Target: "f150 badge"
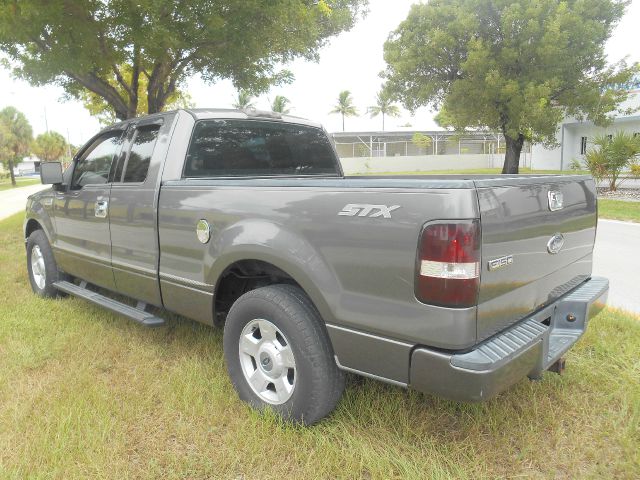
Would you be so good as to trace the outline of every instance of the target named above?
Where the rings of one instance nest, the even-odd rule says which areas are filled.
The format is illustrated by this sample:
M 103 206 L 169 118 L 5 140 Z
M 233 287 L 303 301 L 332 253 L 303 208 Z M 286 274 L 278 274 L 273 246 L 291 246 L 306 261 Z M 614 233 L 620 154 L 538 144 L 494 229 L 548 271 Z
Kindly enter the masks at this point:
M 391 218 L 391 212 L 401 207 L 398 205 L 389 206 L 385 205 L 361 204 L 348 204 L 337 214 L 340 216 L 354 216 L 374 218 L 378 217 Z

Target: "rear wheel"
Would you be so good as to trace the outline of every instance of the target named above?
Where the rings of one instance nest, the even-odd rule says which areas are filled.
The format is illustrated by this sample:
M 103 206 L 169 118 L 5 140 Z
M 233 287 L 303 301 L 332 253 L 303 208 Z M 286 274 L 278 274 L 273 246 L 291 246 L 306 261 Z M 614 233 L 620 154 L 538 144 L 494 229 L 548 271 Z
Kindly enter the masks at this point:
M 315 308 L 301 289 L 290 285 L 273 285 L 251 291 L 238 298 L 230 310 L 226 320 L 224 332 L 224 351 L 229 375 L 241 399 L 258 409 L 270 407 L 286 419 L 308 425 L 315 423 L 327 415 L 334 409 L 342 394 L 344 387 L 344 376 L 337 367 L 327 333 Z
M 27 241 L 27 267 L 31 286 L 33 291 L 38 295 L 44 297 L 53 297 L 58 296 L 59 292 L 52 284 L 60 279 L 60 275 L 50 245 L 43 231 L 37 230 L 31 233 Z

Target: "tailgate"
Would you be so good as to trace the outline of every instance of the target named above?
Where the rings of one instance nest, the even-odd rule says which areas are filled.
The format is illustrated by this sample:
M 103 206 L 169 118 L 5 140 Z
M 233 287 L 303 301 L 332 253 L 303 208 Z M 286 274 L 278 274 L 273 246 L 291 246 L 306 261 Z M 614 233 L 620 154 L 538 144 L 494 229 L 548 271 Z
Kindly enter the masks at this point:
M 478 341 L 488 337 L 521 319 L 531 312 L 553 301 L 590 277 L 596 226 L 596 195 L 594 181 L 588 176 L 521 176 L 476 181 L 482 229 L 482 262 L 477 325 Z M 552 205 L 557 197 L 562 196 L 562 207 L 552 211 L 558 205 Z

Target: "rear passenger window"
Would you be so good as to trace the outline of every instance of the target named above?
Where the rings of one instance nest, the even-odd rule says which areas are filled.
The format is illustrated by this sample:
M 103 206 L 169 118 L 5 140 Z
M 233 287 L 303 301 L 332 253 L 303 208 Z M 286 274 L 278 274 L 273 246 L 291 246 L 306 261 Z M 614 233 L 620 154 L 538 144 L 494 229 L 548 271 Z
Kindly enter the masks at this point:
M 263 121 L 237 120 L 207 120 L 198 122 L 194 129 L 185 165 L 184 176 L 188 178 L 207 177 L 297 175 L 338 175 L 335 156 L 327 137 L 321 129 L 299 125 Z
M 146 179 L 152 154 L 156 143 L 160 128 L 160 125 L 151 125 L 137 128 L 133 138 L 129 155 L 126 163 L 123 181 L 126 183 L 138 182 L 142 182 Z

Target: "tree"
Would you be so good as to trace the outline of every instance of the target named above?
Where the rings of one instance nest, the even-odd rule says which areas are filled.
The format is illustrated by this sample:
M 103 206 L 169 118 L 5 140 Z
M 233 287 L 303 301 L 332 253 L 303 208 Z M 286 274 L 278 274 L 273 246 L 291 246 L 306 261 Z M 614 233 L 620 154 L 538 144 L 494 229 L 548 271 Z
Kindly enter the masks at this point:
M 330 112 L 331 114 L 338 113 L 342 115 L 342 120 L 343 132 L 345 129 L 345 123 L 344 121 L 345 117 L 357 116 L 357 110 L 353 103 L 350 91 L 346 90 L 340 92 L 337 105 Z
M 385 116 L 396 117 L 400 117 L 400 111 L 397 105 L 394 104 L 388 92 L 384 88 L 376 95 L 376 105 L 368 107 L 368 112 L 372 118 L 373 118 L 380 114 L 382 115 L 382 131 L 385 131 Z
M 416 132 L 412 137 L 412 143 L 418 147 L 418 148 L 426 150 L 431 147 L 433 142 L 431 137 L 425 134 L 419 133 L 421 132 Z
M 91 115 L 95 116 L 102 125 L 110 125 L 116 123 L 118 119 L 114 110 L 104 98 L 91 91 L 85 89 L 80 93 L 79 97 Z M 177 89 L 168 97 L 163 110 L 171 110 L 181 108 L 192 108 L 194 104 L 189 94 Z M 136 117 L 147 113 L 147 98 L 148 80 L 143 74 L 138 81 Z M 127 96 L 128 92 L 123 87 L 114 76 L 110 76 L 107 80 L 109 84 L 119 92 L 123 96 Z M 132 78 L 132 69 L 127 65 L 123 65 L 118 67 L 125 79 L 125 83 L 130 83 Z
M 289 99 L 281 95 L 277 95 L 274 99 L 271 108 L 273 112 L 277 112 L 283 114 L 289 114 L 291 110 L 287 107 L 290 103 Z
M 585 157 L 585 164 L 594 177 L 594 178 L 601 180 L 608 177 L 610 190 L 615 191 L 621 182 L 620 177 L 624 170 L 634 167 L 640 153 L 640 137 L 624 131 L 619 131 L 612 135 L 604 135 L 596 137 L 593 142 L 595 147 L 588 150 Z
M 6 154 L 5 161 L 10 173 L 12 185 L 16 185 L 14 173 L 14 165 L 28 155 L 32 139 L 32 128 L 24 114 L 13 107 L 9 106 L 0 111 L 0 150 L 0 154 Z
M 249 92 L 245 90 L 238 90 L 237 98 L 232 105 L 235 108 L 240 110 L 245 109 L 256 108 L 253 102 L 253 98 Z
M 61 157 L 67 153 L 68 147 L 66 140 L 62 135 L 56 132 L 49 132 L 38 135 L 33 143 L 32 148 L 33 153 L 41 160 L 45 162 L 54 161 L 58 161 Z
M 47 2 L 42 0 L 6 0 L 0 4 L 0 50 L 8 56 L 16 75 L 35 85 L 54 83 L 63 87 L 68 96 L 82 99 L 88 90 L 103 99 L 119 119 L 131 118 L 138 112 L 140 81 L 146 81 L 146 113 L 160 112 L 190 75 L 197 73 L 208 83 L 230 78 L 238 88 L 248 88 L 257 93 L 268 90 L 269 86 L 292 80 L 290 72 L 280 69 L 283 64 L 297 58 L 317 60 L 319 50 L 331 36 L 350 29 L 366 5 L 366 0 L 276 0 L 269 2 L 234 0 L 223 2 L 187 0 L 179 2 L 132 1 L 124 0 Z
M 414 5 L 407 18 L 390 36 L 383 49 L 387 67 L 384 73 L 390 93 L 412 111 L 423 105 L 446 111 L 442 118 L 458 130 L 469 128 L 492 129 L 503 133 L 506 143 L 503 173 L 518 173 L 521 148 L 525 140 L 555 145 L 558 124 L 564 117 L 587 118 L 598 124 L 607 124 L 609 116 L 628 95 L 623 86 L 639 68 L 636 63 L 629 68 L 624 61 L 611 65 L 607 64 L 604 46 L 629 2 L 625 0 L 569 0 L 561 2 L 554 0 L 433 0 L 426 4 Z

